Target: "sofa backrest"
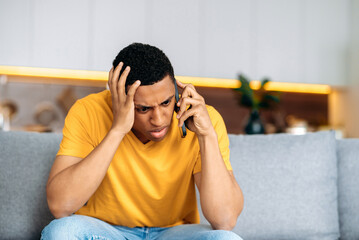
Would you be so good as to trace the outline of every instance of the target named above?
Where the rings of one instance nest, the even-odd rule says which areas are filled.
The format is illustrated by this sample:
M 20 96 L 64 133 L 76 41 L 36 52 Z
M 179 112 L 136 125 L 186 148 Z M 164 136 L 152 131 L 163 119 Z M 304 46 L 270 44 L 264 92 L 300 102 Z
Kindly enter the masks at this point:
M 330 132 L 324 132 L 298 136 L 284 134 L 247 136 L 243 135 L 229 135 L 231 152 L 231 161 L 234 173 L 244 193 L 245 207 L 234 230 L 245 239 L 305 239 L 320 235 L 319 239 L 335 239 L 339 236 L 338 227 L 337 204 L 339 203 L 339 219 L 342 240 L 359 239 L 359 178 L 357 174 L 359 170 L 359 139 L 343 140 L 334 141 L 334 134 Z M 0 132 L 0 233 L 2 239 L 39 239 L 41 231 L 53 218 L 47 206 L 46 197 L 46 181 L 55 156 L 58 150 L 62 135 L 53 133 Z M 337 203 L 337 190 L 336 186 L 337 178 L 337 170 L 339 174 L 338 184 L 339 188 L 339 202 Z M 202 215 L 201 221 L 206 222 Z M 335 148 L 338 161 L 335 156 Z
M 53 218 L 47 206 L 46 195 L 46 182 L 49 172 L 58 149 L 62 134 L 46 133 L 12 132 L 0 132 L 0 239 L 39 239 L 41 231 Z
M 337 204 L 337 163 L 334 132 L 318 132 L 299 136 L 286 134 L 260 135 L 229 135 L 231 153 L 230 158 L 235 177 L 242 189 L 244 197 L 244 208 L 234 229 L 242 238 L 254 240 L 259 239 L 273 240 L 284 239 L 288 240 L 297 239 L 339 239 L 339 230 Z M 206 222 L 202 215 L 201 222 Z
M 350 240 L 359 239 L 359 139 L 343 139 L 337 141 L 338 169 L 339 178 L 338 183 L 338 187 L 339 195 L 338 199 L 339 207 L 339 213 L 341 236 L 340 240 Z

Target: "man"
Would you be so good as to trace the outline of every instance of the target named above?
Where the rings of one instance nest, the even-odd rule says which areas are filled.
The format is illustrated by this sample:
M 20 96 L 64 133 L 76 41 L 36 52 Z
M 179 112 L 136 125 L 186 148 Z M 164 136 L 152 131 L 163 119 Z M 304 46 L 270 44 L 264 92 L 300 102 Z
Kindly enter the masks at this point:
M 48 205 L 55 218 L 42 232 L 42 239 L 90 239 L 94 238 L 107 239 L 241 239 L 231 231 L 243 207 L 243 198 L 241 190 L 234 178 L 229 160 L 229 142 L 223 119 L 213 107 L 206 106 L 204 100 L 196 91 L 192 85 L 175 81 L 172 65 L 164 53 L 157 48 L 146 44 L 134 43 L 123 49 L 117 56 L 109 73 L 109 89 L 97 94 L 92 94 L 76 102 L 66 117 L 62 142 L 48 179 L 47 188 Z M 195 183 L 199 190 L 203 214 L 210 223 L 213 229 L 208 226 L 199 225 L 199 216 L 196 204 Z M 175 82 L 183 92 L 178 103 L 175 97 L 176 93 Z M 187 137 L 181 138 L 182 126 L 186 123 Z

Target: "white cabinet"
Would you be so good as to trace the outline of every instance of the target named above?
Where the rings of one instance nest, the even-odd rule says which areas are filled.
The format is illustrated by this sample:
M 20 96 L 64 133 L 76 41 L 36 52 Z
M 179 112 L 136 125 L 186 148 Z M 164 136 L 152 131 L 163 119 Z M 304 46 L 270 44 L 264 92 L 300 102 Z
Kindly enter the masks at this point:
M 31 66 L 72 69 L 87 69 L 89 60 L 90 38 L 90 27 L 89 23 L 90 17 L 90 1 L 84 0 L 79 0 L 75 1 L 69 0 L 56 1 L 36 0 L 32 0 L 33 8 L 31 21 L 33 21 L 32 34 L 32 59 Z
M 305 6 L 304 33 L 303 37 L 304 51 L 304 61 L 303 72 L 305 73 L 304 80 L 309 83 L 318 83 L 336 85 L 340 85 L 347 84 L 348 76 L 348 66 L 349 62 L 348 55 L 350 50 L 349 41 L 350 35 L 349 28 L 351 24 L 350 1 L 344 0 L 305 0 Z
M 112 66 L 112 62 L 121 49 L 134 42 L 145 42 L 146 24 L 147 11 L 146 1 L 142 0 L 129 0 L 125 1 L 111 0 L 98 0 L 96 1 L 92 1 L 91 10 L 91 19 L 89 20 L 89 24 L 91 31 L 90 42 L 91 42 L 89 50 L 91 56 L 89 56 L 89 69 L 98 70 L 109 71 Z
M 239 71 L 252 79 L 260 80 L 264 77 L 268 77 L 274 81 L 287 82 L 317 83 L 335 85 L 345 85 L 347 80 L 348 64 L 350 13 L 350 0 L 293 0 L 289 1 L 285 0 L 217 1 L 206 1 L 203 8 L 206 21 L 202 23 L 203 33 L 202 41 L 205 48 L 201 57 L 202 68 L 201 75 L 219 77 L 234 78 Z
M 359 1 L 355 0 L 353 2 L 352 0 L 351 11 L 352 15 L 351 34 L 350 50 L 351 50 L 348 55 L 349 55 L 349 83 L 358 87 L 359 85 Z
M 274 81 L 291 82 L 318 83 L 336 85 L 347 85 L 349 63 L 354 57 L 349 58 L 350 46 L 351 8 L 352 0 L 164 0 L 65 0 L 61 1 L 49 0 L 0 0 L 0 65 L 20 65 L 42 67 L 99 70 L 108 71 L 114 58 L 120 49 L 133 42 L 143 42 L 155 45 L 164 51 L 173 63 L 176 75 L 228 78 L 236 78 L 238 73 L 243 73 L 252 79 L 259 80 L 264 77 L 269 77 Z
M 257 1 L 256 8 L 252 20 L 254 23 L 255 38 L 253 39 L 252 52 L 254 56 L 255 71 L 253 74 L 257 80 L 267 76 L 274 81 L 291 82 L 303 82 L 303 66 L 305 47 L 303 43 L 303 34 L 305 30 L 303 26 L 304 17 L 303 15 L 304 9 L 302 0 L 293 0 L 289 1 L 283 0 L 275 0 L 271 1 Z
M 209 0 L 203 2 L 202 11 L 203 17 L 201 23 L 202 34 L 201 38 L 202 46 L 200 66 L 201 71 L 199 75 L 209 77 L 232 78 L 237 78 L 238 73 L 252 74 L 255 70 L 255 61 L 252 51 L 254 44 L 252 40 L 254 38 L 253 23 L 250 18 L 253 12 L 253 8 L 251 0 L 231 0 L 225 1 Z
M 31 33 L 32 29 L 31 17 L 32 13 L 32 7 L 30 1 L 9 0 L 0 0 L 0 65 L 10 65 L 27 66 L 32 63 L 32 37 Z
M 200 53 L 201 37 L 200 12 L 202 11 L 199 0 L 157 0 L 149 2 L 151 3 L 148 10 L 147 27 L 149 28 L 147 32 L 146 39 L 148 43 L 156 46 L 163 50 L 173 64 L 176 75 L 198 76 L 200 75 L 200 71 L 199 67 L 201 59 Z

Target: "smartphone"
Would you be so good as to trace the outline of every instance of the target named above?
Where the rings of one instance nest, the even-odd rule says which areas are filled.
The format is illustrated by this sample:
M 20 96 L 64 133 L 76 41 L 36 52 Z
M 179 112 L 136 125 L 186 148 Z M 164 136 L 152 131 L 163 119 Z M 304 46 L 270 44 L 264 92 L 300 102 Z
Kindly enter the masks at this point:
M 174 79 L 175 93 L 175 110 L 177 114 L 179 110 L 179 106 L 178 108 L 177 104 L 179 101 L 179 96 L 178 89 L 175 77 Z M 185 122 L 180 128 L 181 136 L 182 138 L 186 137 L 187 131 L 186 133 L 186 129 Z

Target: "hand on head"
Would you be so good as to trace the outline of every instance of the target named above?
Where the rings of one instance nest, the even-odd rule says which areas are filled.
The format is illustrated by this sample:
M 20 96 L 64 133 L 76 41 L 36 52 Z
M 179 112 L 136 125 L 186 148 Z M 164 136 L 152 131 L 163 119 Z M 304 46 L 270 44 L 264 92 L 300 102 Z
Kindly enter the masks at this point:
M 123 68 L 123 62 L 120 62 L 118 66 L 114 69 L 112 68 L 109 73 L 109 78 L 108 82 L 112 98 L 113 123 L 111 129 L 118 131 L 124 135 L 128 133 L 131 129 L 134 123 L 134 96 L 141 83 L 138 79 L 134 84 L 133 83 L 130 87 L 126 95 L 126 87 L 125 85 L 127 77 L 130 72 L 130 68 L 128 65 L 120 76 L 121 69 Z

